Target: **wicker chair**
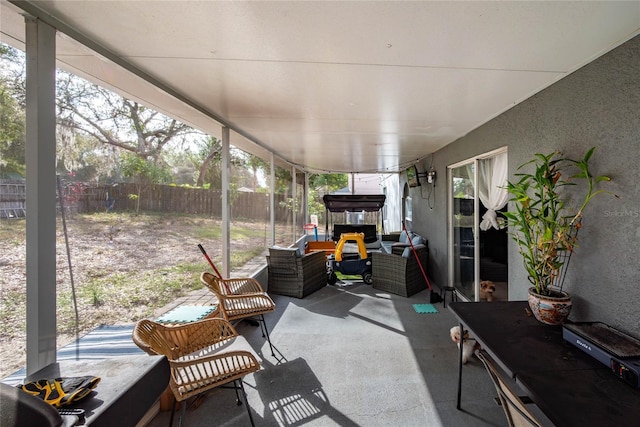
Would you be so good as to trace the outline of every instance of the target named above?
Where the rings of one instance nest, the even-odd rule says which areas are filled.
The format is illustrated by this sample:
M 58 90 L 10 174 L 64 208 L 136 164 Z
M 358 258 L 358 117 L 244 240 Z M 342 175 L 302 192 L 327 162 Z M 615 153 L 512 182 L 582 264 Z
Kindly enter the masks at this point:
M 240 390 L 246 403 L 251 425 L 254 425 L 251 412 L 243 385 L 242 378 L 248 374 L 260 370 L 260 362 L 245 339 L 237 333 L 231 324 L 223 319 L 213 318 L 184 324 L 168 326 L 145 319 L 138 322 L 135 327 L 132 336 L 133 341 L 148 354 L 166 356 L 170 365 L 171 373 L 169 385 L 176 400 L 173 406 L 170 422 L 172 426 L 176 404 L 185 401 L 181 408 L 180 427 L 184 424 L 187 400 L 217 387 L 235 388 L 238 405 L 242 404 L 239 394 Z
M 509 427 L 527 427 L 532 426 L 539 427 L 542 425 L 531 412 L 527 407 L 524 402 L 503 378 L 496 364 L 486 351 L 480 349 L 476 354 L 483 363 L 495 387 L 498 394 L 498 399 L 505 413 Z
M 294 297 L 298 298 L 302 298 L 320 289 L 325 286 L 327 282 L 326 265 L 327 258 L 324 251 L 311 252 L 298 257 L 295 251 L 284 249 L 270 248 L 267 258 L 268 268 L 268 289 L 270 293 Z
M 275 304 L 271 298 L 266 294 L 258 281 L 252 278 L 239 278 L 221 279 L 211 273 L 203 272 L 200 277 L 203 284 L 216 295 L 222 316 L 228 321 L 241 320 L 255 317 L 261 325 L 263 336 L 266 338 L 271 350 L 272 355 L 275 357 L 274 347 L 271 342 L 265 320 L 264 319 L 264 314 L 275 311 Z
M 407 297 L 428 288 L 417 260 L 411 248 L 408 247 L 406 256 L 376 252 L 372 252 L 372 288 Z M 415 249 L 421 264 L 426 271 L 428 256 L 428 248 L 424 245 L 418 245 Z

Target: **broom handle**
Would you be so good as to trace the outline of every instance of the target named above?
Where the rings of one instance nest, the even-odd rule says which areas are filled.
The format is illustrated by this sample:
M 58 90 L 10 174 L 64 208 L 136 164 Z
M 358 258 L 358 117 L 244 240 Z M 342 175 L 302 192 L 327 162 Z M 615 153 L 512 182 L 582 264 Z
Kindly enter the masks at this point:
M 411 236 L 409 234 L 404 222 L 402 222 L 403 228 L 403 229 L 407 235 L 407 238 L 410 246 L 415 257 L 419 267 L 426 282 L 430 291 L 432 291 L 432 287 L 424 269 L 418 256 L 417 252 L 414 247 L 411 240 Z
M 222 279 L 222 277 L 220 273 L 209 256 L 208 255 L 205 250 L 201 244 L 198 244 L 198 247 L 209 263 L 212 267 L 219 278 Z
M 201 244 L 198 244 L 198 246 L 201 251 L 209 263 L 212 267 L 219 278 L 222 282 L 227 292 L 227 294 L 233 294 L 228 284 L 225 282 L 220 273 L 206 252 Z

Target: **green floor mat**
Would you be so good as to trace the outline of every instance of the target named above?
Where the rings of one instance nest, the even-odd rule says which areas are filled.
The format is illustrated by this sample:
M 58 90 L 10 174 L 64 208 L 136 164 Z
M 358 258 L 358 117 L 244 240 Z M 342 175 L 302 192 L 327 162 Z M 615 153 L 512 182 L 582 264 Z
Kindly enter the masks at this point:
M 337 278 L 340 280 L 362 280 L 362 276 L 358 275 L 349 275 L 343 274 L 338 271 L 335 272 Z
M 179 306 L 157 319 L 158 322 L 163 323 L 185 323 L 192 322 L 203 319 L 216 309 L 216 306 Z
M 433 304 L 413 304 L 414 310 L 418 313 L 423 314 L 427 314 L 438 313 L 438 311 Z

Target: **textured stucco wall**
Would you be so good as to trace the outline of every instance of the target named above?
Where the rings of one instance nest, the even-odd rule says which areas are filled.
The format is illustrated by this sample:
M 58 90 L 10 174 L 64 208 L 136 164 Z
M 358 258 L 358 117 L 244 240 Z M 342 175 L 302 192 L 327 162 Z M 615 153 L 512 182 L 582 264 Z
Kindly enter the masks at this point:
M 422 172 L 432 160 L 439 176 L 431 206 L 418 193 L 414 195 L 414 229 L 428 236 L 431 249 L 430 275 L 439 286 L 447 283 L 447 241 L 446 166 L 504 146 L 508 147 L 510 179 L 518 165 L 530 159 L 535 152 L 547 153 L 557 149 L 572 157 L 582 156 L 589 147 L 597 146 L 592 162 L 594 173 L 610 175 L 613 180 L 607 187 L 621 198 L 605 196 L 597 198 L 586 210 L 578 248 L 572 259 L 565 287 L 574 297 L 574 307 L 571 318 L 576 321 L 599 320 L 620 328 L 635 335 L 640 336 L 640 157 L 640 35 L 580 69 L 436 153 L 420 167 Z M 527 279 L 516 246 L 509 240 L 509 293 L 512 300 L 526 300 Z

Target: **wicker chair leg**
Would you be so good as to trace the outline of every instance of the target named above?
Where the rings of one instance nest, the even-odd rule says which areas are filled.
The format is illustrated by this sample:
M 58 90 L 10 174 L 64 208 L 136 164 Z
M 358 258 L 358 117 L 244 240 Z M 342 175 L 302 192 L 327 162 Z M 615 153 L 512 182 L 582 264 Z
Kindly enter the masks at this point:
M 245 401 L 245 405 L 247 409 L 251 424 L 252 427 L 255 427 L 254 421 L 252 415 L 251 410 L 243 384 L 243 379 L 238 379 L 237 382 L 242 393 L 244 401 Z
M 242 405 L 242 401 L 241 399 L 239 389 L 240 391 L 240 385 L 238 384 L 238 380 L 235 380 L 233 384 L 234 384 L 233 387 L 235 391 L 236 395 L 236 405 L 238 406 Z M 242 380 L 239 380 L 240 384 L 242 383 Z
M 170 422 L 169 427 L 172 427 L 173 420 L 175 412 L 176 407 L 178 404 L 177 398 L 176 400 L 175 398 L 173 402 L 172 409 L 170 418 Z
M 186 414 L 187 401 L 186 400 L 182 402 L 181 401 L 181 406 L 179 422 L 179 427 L 183 427 L 184 425 L 184 421 Z M 172 410 L 170 418 L 170 422 L 169 427 L 172 427 L 173 421 L 174 416 L 176 407 L 179 403 L 177 399 L 174 399 L 174 403 L 172 407 Z
M 185 400 L 182 405 L 181 410 L 180 418 L 179 427 L 184 427 L 185 423 L 186 413 L 187 405 L 187 401 Z
M 273 357 L 276 357 L 275 354 L 274 348 L 270 340 L 270 338 L 267 327 L 266 322 L 264 318 L 264 315 L 260 315 L 260 321 L 263 333 L 263 337 L 267 336 L 266 337 L 267 341 L 270 347 L 271 353 Z

